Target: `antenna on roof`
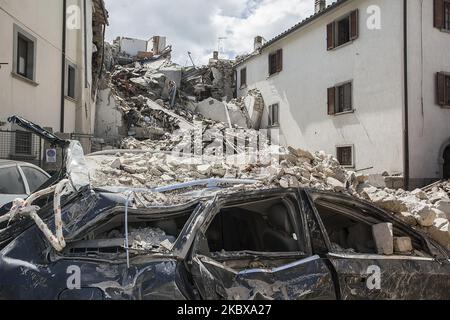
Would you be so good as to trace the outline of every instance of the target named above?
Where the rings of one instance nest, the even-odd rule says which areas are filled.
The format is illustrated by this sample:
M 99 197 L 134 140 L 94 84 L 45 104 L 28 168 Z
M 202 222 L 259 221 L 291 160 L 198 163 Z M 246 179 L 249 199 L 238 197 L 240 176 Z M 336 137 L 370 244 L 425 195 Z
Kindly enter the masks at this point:
M 191 52 L 188 51 L 188 55 L 191 61 L 194 68 L 196 68 L 195 64 L 192 57 Z

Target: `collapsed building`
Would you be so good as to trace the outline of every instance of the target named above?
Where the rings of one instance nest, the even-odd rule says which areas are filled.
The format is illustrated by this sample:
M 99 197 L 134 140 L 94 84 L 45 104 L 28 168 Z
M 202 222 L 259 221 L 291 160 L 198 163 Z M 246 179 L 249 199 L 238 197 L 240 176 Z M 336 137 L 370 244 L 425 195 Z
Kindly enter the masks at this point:
M 294 188 L 301 187 L 345 193 L 368 201 L 393 214 L 415 228 L 426 233 L 443 245 L 450 249 L 450 182 L 440 182 L 424 190 L 418 189 L 411 192 L 380 187 L 372 182 L 369 176 L 343 169 L 335 157 L 322 152 L 313 153 L 299 149 L 280 147 L 276 131 L 259 130 L 265 105 L 263 97 L 257 89 L 249 90 L 245 97 L 231 99 L 230 93 L 233 86 L 232 61 L 218 59 L 216 52 L 207 66 L 183 68 L 170 61 L 170 51 L 160 55 L 143 59 L 135 58 L 132 64 L 116 66 L 105 76 L 99 96 L 97 108 L 97 136 L 103 137 L 104 149 L 125 149 L 114 157 L 101 158 L 93 167 L 101 168 L 94 173 L 93 184 L 98 187 L 113 185 L 151 188 L 209 178 L 242 179 L 253 179 L 259 182 L 245 188 L 269 188 L 273 187 Z M 157 202 L 171 202 L 166 196 L 152 199 Z

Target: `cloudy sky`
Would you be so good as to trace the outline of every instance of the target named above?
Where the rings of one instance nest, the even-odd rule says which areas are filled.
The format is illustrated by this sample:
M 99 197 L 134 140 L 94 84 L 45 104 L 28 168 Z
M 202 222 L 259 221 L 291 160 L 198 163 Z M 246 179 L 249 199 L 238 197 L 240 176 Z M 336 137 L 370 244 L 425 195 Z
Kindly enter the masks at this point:
M 132 0 L 106 0 L 106 5 L 110 15 L 110 24 L 107 34 L 107 40 L 111 41 L 118 36 L 125 36 L 142 39 L 148 39 L 155 35 L 166 36 L 168 43 L 173 45 L 173 60 L 182 65 L 190 64 L 187 52 L 191 51 L 195 63 L 205 63 L 212 54 L 212 51 L 217 50 L 219 36 L 228 38 L 221 41 L 221 54 L 233 58 L 238 54 L 247 53 L 252 50 L 254 36 L 260 35 L 268 40 L 313 13 L 314 9 L 314 0 Z

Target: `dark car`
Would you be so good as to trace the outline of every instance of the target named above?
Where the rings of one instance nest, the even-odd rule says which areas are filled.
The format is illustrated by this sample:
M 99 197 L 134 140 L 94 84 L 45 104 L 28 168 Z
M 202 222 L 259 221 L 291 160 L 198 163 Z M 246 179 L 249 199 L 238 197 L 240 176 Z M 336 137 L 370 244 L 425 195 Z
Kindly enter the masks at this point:
M 29 218 L 19 219 L 13 223 L 0 225 L 0 299 L 226 299 L 230 300 L 299 299 L 450 299 L 450 268 L 449 251 L 390 214 L 363 201 L 341 194 L 304 189 L 238 190 L 232 187 L 238 181 L 208 180 L 156 190 L 130 190 L 126 194 L 122 190 L 94 189 L 87 185 L 61 198 L 62 222 L 65 244 L 62 250 L 56 250 L 41 231 L 42 224 L 37 225 Z M 385 222 L 392 223 L 394 236 L 411 238 L 414 250 L 406 254 L 382 255 L 377 253 L 372 226 Z M 175 195 L 179 201 L 156 206 L 139 206 L 139 193 Z M 38 213 L 50 230 L 55 230 L 55 205 L 51 199 L 41 199 Z

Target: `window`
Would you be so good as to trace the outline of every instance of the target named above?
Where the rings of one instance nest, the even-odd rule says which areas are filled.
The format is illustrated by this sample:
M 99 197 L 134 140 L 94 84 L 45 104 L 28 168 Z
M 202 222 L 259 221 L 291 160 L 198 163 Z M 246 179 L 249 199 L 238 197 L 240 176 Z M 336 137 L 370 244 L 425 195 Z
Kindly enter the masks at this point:
M 337 22 L 337 44 L 338 46 L 346 43 L 350 41 L 350 19 L 351 18 L 347 17 Z
M 74 99 L 75 99 L 75 95 L 76 77 L 76 68 L 73 64 L 69 63 L 67 63 L 67 83 L 66 88 L 67 86 L 66 95 L 66 96 L 71 98 Z
M 34 81 L 35 77 L 35 71 L 36 39 L 17 26 L 14 26 L 14 55 L 13 72 L 19 75 L 32 81 Z
M 294 215 L 288 206 L 280 200 L 265 201 L 232 207 L 222 209 L 215 217 L 205 233 L 209 251 L 218 255 L 223 254 L 223 252 L 277 252 L 306 252 L 303 235 L 298 232 L 295 224 Z
M 48 178 L 45 174 L 34 168 L 25 166 L 21 166 L 21 168 L 26 178 L 31 193 L 33 193 L 38 190 L 38 188 L 42 186 L 48 179 Z
M 67 245 L 63 253 L 67 257 L 75 258 L 91 256 L 103 257 L 109 259 L 124 257 L 124 243 L 126 236 L 123 211 L 111 211 L 106 213 L 102 220 L 92 222 L 84 225 L 81 229 L 77 229 L 73 236 L 80 240 Z M 182 231 L 190 216 L 195 208 L 191 208 L 172 214 L 168 217 L 163 218 L 159 217 L 151 217 L 145 210 L 140 213 L 130 213 L 128 219 L 128 229 L 129 245 L 134 254 L 146 254 L 160 250 L 164 243 L 174 244 Z
M 269 106 L 269 126 L 273 127 L 275 126 L 279 126 L 279 104 L 274 104 Z
M 22 195 L 26 194 L 24 185 L 23 180 L 17 168 L 18 167 L 0 168 L 0 194 L 18 195 Z
M 358 38 L 359 34 L 359 21 L 358 19 L 360 11 L 356 10 L 343 17 L 327 25 L 327 49 L 331 50 L 342 45 L 354 40 Z
M 352 83 L 348 82 L 328 89 L 328 114 L 331 115 L 348 112 L 350 112 L 353 110 L 352 99 Z
M 442 30 L 446 31 L 450 31 L 450 1 L 448 0 L 434 0 L 434 26 L 439 29 Z
M 373 230 L 373 226 L 385 222 L 379 220 L 379 215 L 370 208 L 363 204 L 356 201 L 350 204 L 348 201 L 337 199 L 323 198 L 317 194 L 312 194 L 313 201 L 331 243 L 331 251 L 335 253 L 360 254 L 382 254 L 377 247 L 377 237 Z M 400 228 L 394 223 L 393 227 L 392 243 L 396 237 L 408 237 L 411 239 L 413 250 L 409 252 L 396 251 L 394 246 L 394 254 L 412 256 L 420 256 L 425 257 L 429 256 L 428 249 L 423 243 L 420 237 L 416 237 L 409 233 L 405 233 L 404 228 Z
M 269 75 L 272 75 L 282 71 L 283 66 L 283 56 L 282 49 L 280 49 L 276 51 L 276 52 L 269 55 Z
M 437 76 L 437 104 L 441 106 L 450 106 L 450 74 L 446 73 L 438 73 Z
M 241 88 L 247 85 L 247 72 L 246 68 L 242 68 L 240 71 L 240 86 Z
M 20 131 L 16 131 L 15 134 L 15 154 L 18 155 L 31 155 L 32 153 L 32 134 L 29 132 Z
M 340 146 L 342 147 L 337 147 L 337 159 L 341 166 L 348 167 L 352 167 L 354 166 L 353 159 L 353 147 L 351 146 Z

